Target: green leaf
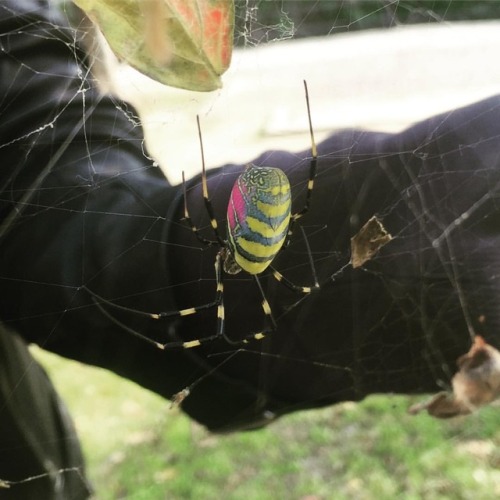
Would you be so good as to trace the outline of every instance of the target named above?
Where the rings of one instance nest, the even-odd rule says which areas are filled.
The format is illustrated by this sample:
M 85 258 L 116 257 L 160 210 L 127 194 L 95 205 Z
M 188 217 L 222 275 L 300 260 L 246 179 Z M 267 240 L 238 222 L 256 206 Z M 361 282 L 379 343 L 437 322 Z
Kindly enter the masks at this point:
M 116 55 L 141 72 L 162 83 L 175 87 L 199 91 L 210 91 L 221 87 L 221 76 L 229 66 L 232 52 L 234 20 L 234 6 L 231 0 L 73 0 L 100 29 Z

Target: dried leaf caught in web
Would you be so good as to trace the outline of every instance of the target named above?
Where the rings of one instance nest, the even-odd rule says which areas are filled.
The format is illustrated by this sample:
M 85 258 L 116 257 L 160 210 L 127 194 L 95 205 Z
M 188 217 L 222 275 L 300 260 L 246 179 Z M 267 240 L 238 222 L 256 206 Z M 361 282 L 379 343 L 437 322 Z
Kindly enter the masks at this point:
M 414 405 L 408 410 L 412 415 L 427 409 L 429 414 L 437 418 L 450 418 L 455 416 L 469 414 L 478 408 L 492 402 L 500 396 L 500 352 L 485 342 L 482 337 L 476 335 L 474 343 L 468 353 L 456 360 L 460 371 L 454 375 L 452 382 L 453 393 L 441 392 L 428 401 Z
M 355 236 L 351 238 L 351 264 L 353 268 L 358 268 L 368 261 L 385 245 L 393 238 L 386 230 L 380 221 L 375 215 L 372 218 L 368 220 Z
M 189 387 L 186 387 L 172 396 L 171 401 L 170 407 L 171 409 L 175 407 L 180 406 L 185 399 L 189 396 L 191 391 Z
M 221 87 L 221 76 L 229 66 L 232 52 L 234 16 L 233 0 L 73 0 L 101 30 L 115 54 L 132 66 L 148 76 L 167 85 L 197 91 L 210 91 Z

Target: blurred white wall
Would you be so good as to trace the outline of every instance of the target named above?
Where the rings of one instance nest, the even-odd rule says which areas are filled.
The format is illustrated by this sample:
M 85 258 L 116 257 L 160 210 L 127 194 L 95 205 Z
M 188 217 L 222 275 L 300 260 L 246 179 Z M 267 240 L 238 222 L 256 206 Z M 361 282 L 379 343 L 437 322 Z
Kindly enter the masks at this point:
M 223 78 L 224 85 L 221 90 L 210 93 L 199 93 L 169 88 L 152 81 L 127 67 L 118 65 L 113 72 L 112 85 L 120 96 L 134 104 L 139 109 L 145 130 L 149 149 L 173 182 L 179 182 L 182 169 L 190 176 L 200 171 L 200 158 L 195 119 L 196 113 L 201 116 L 207 166 L 217 166 L 227 162 L 247 162 L 266 149 L 286 148 L 293 151 L 308 148 L 307 119 L 302 80 L 307 79 L 311 101 L 314 128 L 318 139 L 337 128 L 358 127 L 388 131 L 395 131 L 423 118 L 500 92 L 500 21 L 485 22 L 446 23 L 367 31 L 310 39 L 284 41 L 236 51 L 230 69 Z

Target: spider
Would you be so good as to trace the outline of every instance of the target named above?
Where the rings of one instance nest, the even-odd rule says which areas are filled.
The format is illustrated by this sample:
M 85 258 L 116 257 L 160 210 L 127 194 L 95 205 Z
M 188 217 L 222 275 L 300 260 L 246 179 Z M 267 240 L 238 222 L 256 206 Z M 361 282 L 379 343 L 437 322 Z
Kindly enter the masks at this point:
M 125 330 L 161 349 L 186 348 L 193 348 L 222 337 L 229 344 L 243 344 L 253 340 L 261 340 L 270 332 L 278 328 L 258 277 L 263 271 L 270 268 L 275 279 L 293 291 L 308 294 L 319 287 L 316 277 L 313 286 L 299 286 L 294 284 L 272 266 L 273 261 L 289 242 L 295 222 L 308 211 L 313 190 L 317 163 L 317 152 L 313 131 L 307 83 L 304 79 L 304 87 L 311 144 L 311 155 L 305 204 L 301 210 L 291 214 L 291 192 L 289 180 L 280 168 L 250 165 L 240 174 L 232 188 L 227 210 L 227 240 L 222 239 L 209 195 L 200 120 L 197 115 L 197 123 L 202 165 L 202 194 L 206 211 L 209 217 L 214 239 L 208 239 L 201 235 L 191 218 L 188 210 L 184 172 L 182 178 L 184 201 L 184 219 L 202 245 L 219 247 L 215 260 L 216 295 L 214 301 L 201 305 L 176 311 L 153 313 L 140 311 L 116 304 L 87 289 L 92 296 L 95 303 L 106 316 Z M 253 276 L 262 297 L 262 308 L 271 329 L 249 334 L 239 341 L 231 340 L 224 332 L 224 310 L 223 273 L 236 274 L 242 271 Z M 195 340 L 160 343 L 130 328 L 118 320 L 104 308 L 103 303 L 116 309 L 134 313 L 157 320 L 168 318 L 189 316 L 211 308 L 217 308 L 217 326 L 215 334 Z

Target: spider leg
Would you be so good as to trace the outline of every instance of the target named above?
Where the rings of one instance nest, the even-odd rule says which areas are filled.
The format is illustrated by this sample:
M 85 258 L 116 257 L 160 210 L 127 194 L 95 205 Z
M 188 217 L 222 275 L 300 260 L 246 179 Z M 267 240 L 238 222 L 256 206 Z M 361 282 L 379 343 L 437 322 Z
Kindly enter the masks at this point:
M 279 282 L 289 289 L 293 291 L 298 292 L 305 294 L 309 294 L 314 290 L 320 288 L 319 284 L 316 280 L 313 286 L 305 286 L 297 285 L 292 282 L 275 269 L 271 268 L 273 272 L 273 277 Z
M 271 325 L 273 330 L 277 330 L 277 325 L 275 320 L 272 314 L 271 308 L 268 302 L 258 276 L 259 275 L 253 275 L 256 283 L 257 284 L 262 297 L 262 301 L 261 305 L 267 320 Z
M 187 203 L 187 197 L 185 179 L 184 170 L 182 173 L 183 195 L 184 201 L 184 219 L 191 229 L 199 241 L 203 244 L 207 246 L 214 246 L 220 243 L 217 241 L 208 239 L 204 237 L 200 234 L 199 230 L 192 220 L 189 213 Z
M 300 226 L 304 239 L 308 254 L 308 257 L 314 282 L 312 286 L 306 286 L 296 285 L 284 276 L 272 266 L 270 266 L 271 271 L 272 269 L 273 276 L 276 280 L 284 285 L 292 291 L 299 292 L 304 294 L 308 294 L 315 290 L 320 288 L 310 247 L 309 242 L 305 233 L 304 228 Z
M 222 259 L 220 250 L 217 254 L 215 262 L 216 280 L 216 296 L 214 300 L 208 303 L 197 306 L 176 311 L 153 313 L 134 309 L 120 305 L 108 300 L 94 292 L 84 285 L 82 289 L 86 290 L 91 296 L 93 301 L 100 311 L 109 319 L 121 328 L 131 334 L 146 341 L 160 349 L 190 348 L 197 347 L 221 337 L 230 343 L 232 343 L 226 336 L 224 332 L 224 316 L 223 293 L 222 268 Z M 175 317 L 181 317 L 196 314 L 201 311 L 217 307 L 217 328 L 215 334 L 204 338 L 187 341 L 174 341 L 163 344 L 152 339 L 129 327 L 112 315 L 104 306 L 105 305 L 115 309 L 158 320 Z
M 157 320 L 174 317 L 180 317 L 195 314 L 201 311 L 215 307 L 220 303 L 220 296 L 221 292 L 217 286 L 216 298 L 214 301 L 198 306 L 174 311 L 154 313 L 145 311 L 138 310 L 117 304 L 103 297 L 85 286 L 81 288 L 88 292 L 92 297 L 94 303 L 103 309 L 102 305 L 104 304 L 118 310 L 133 313 L 133 314 Z
M 261 340 L 266 337 L 277 329 L 277 325 L 272 313 L 271 307 L 270 307 L 259 279 L 257 275 L 253 275 L 262 297 L 261 305 L 265 315 L 266 321 L 270 324 L 270 328 L 261 331 L 248 334 L 242 340 L 238 341 L 230 341 L 231 344 L 246 344 L 253 340 Z
M 199 116 L 197 114 L 197 124 L 200 147 L 202 167 L 202 194 L 204 201 L 205 208 L 209 217 L 210 223 L 216 240 L 211 240 L 204 237 L 200 234 L 199 230 L 193 222 L 188 211 L 185 179 L 184 170 L 182 173 L 183 195 L 184 199 L 184 219 L 196 236 L 199 241 L 205 245 L 210 246 L 218 245 L 222 247 L 226 247 L 226 243 L 220 235 L 217 221 L 212 204 L 209 197 L 203 144 L 201 128 Z
M 304 85 L 306 102 L 308 119 L 311 144 L 311 155 L 309 171 L 309 177 L 307 187 L 306 200 L 303 208 L 299 211 L 291 215 L 291 220 L 287 238 L 284 244 L 286 247 L 289 243 L 290 239 L 295 222 L 308 212 L 310 205 L 311 198 L 314 187 L 314 183 L 316 175 L 317 165 L 317 149 L 313 129 L 311 116 L 310 103 L 307 83 L 304 79 Z
M 165 349 L 165 345 L 152 339 L 129 327 L 120 321 L 116 318 L 108 311 L 103 307 L 102 303 L 98 301 L 94 296 L 92 298 L 95 304 L 104 316 L 128 333 L 149 343 L 160 349 Z M 169 345 L 173 348 L 176 347 L 183 347 L 184 342 L 175 342 Z
M 210 223 L 217 241 L 221 247 L 227 246 L 225 242 L 220 235 L 212 204 L 209 197 L 205 161 L 203 144 L 201 128 L 199 116 L 197 114 L 197 124 L 201 155 L 202 167 L 202 189 L 203 197 L 206 209 L 210 219 Z

